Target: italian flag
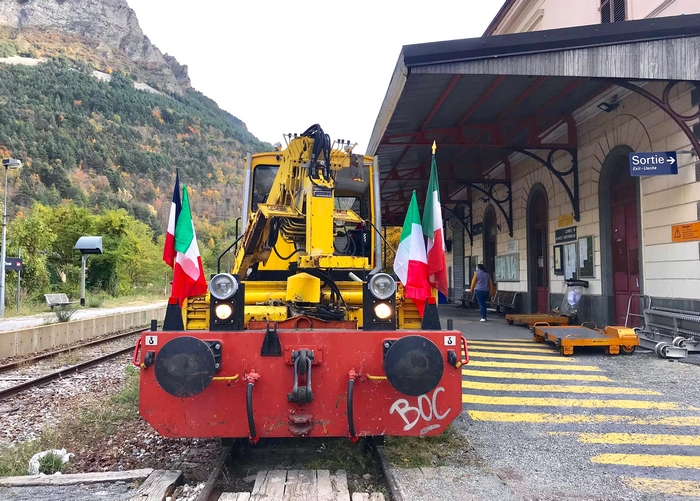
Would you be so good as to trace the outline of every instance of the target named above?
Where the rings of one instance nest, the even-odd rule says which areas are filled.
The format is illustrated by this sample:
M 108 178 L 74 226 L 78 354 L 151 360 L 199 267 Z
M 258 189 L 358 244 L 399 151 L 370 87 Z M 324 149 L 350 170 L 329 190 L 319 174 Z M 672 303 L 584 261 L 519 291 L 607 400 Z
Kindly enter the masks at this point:
M 179 171 L 176 171 L 176 178 L 168 224 L 165 241 L 163 256 L 164 262 L 174 269 L 175 259 L 177 253 L 175 249 L 175 230 L 177 221 L 181 211 L 180 185 L 179 182 Z
M 416 196 L 414 190 L 405 220 L 398 249 L 396 253 L 393 267 L 395 272 L 405 289 L 405 296 L 413 300 L 422 319 L 424 311 L 426 298 L 432 294 L 427 278 L 428 266 L 424 239 Z
M 175 234 L 175 249 L 177 253 L 175 260 L 174 274 L 172 286 L 172 297 L 178 297 L 181 307 L 188 297 L 206 293 L 207 287 L 190 210 L 187 187 L 183 185 L 183 192 L 182 209 L 176 223 Z
M 448 285 L 446 259 L 445 254 L 446 248 L 443 230 L 443 225 L 439 191 L 439 187 L 435 154 L 436 146 L 433 142 L 433 153 L 431 170 L 422 223 L 422 231 L 427 239 L 427 273 L 429 283 L 446 297 L 448 296 Z

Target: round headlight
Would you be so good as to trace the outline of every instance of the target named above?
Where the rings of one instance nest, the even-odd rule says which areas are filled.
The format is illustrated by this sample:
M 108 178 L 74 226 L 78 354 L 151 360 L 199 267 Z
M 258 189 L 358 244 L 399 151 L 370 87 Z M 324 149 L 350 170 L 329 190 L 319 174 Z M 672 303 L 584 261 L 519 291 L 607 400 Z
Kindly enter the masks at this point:
M 369 282 L 369 290 L 375 298 L 382 300 L 387 299 L 392 296 L 396 290 L 396 283 L 392 277 L 385 273 L 379 273 L 372 277 Z
M 209 287 L 211 295 L 217 299 L 228 299 L 236 293 L 238 289 L 238 285 L 235 279 L 232 275 L 224 273 L 216 275 L 210 280 Z
M 374 308 L 374 312 L 376 317 L 381 320 L 386 320 L 391 316 L 392 312 L 391 308 L 388 304 L 384 303 L 378 303 Z
M 231 305 L 227 303 L 223 303 L 216 305 L 214 310 L 216 315 L 217 319 L 222 320 L 226 320 L 230 318 L 233 313 L 233 309 Z

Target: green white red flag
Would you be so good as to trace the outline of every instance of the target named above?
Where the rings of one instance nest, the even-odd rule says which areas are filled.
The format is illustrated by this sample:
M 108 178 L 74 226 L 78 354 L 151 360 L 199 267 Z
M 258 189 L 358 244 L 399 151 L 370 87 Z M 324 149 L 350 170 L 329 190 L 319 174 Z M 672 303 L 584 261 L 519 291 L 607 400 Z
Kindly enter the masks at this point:
M 175 249 L 177 253 L 175 260 L 174 274 L 172 286 L 172 297 L 177 297 L 183 306 L 185 299 L 192 296 L 204 294 L 208 290 L 197 242 L 190 209 L 187 187 L 183 186 L 182 208 L 176 223 L 175 234 Z
M 179 184 L 179 171 L 176 171 L 176 178 L 168 224 L 165 240 L 163 255 L 163 260 L 172 268 L 174 268 L 176 255 L 177 253 L 175 249 L 175 230 L 178 218 L 181 211 L 180 182 Z
M 433 152 L 431 170 L 422 223 L 422 231 L 427 240 L 427 270 L 428 282 L 446 297 L 448 296 L 448 284 L 446 258 L 446 246 L 444 236 L 442 213 L 440 201 L 439 186 L 435 154 L 436 146 L 433 142 Z
M 428 266 L 425 245 L 416 195 L 414 190 L 404 223 L 398 249 L 396 253 L 393 267 L 395 272 L 405 289 L 405 296 L 413 300 L 422 319 L 426 300 L 431 294 L 431 289 L 427 278 Z

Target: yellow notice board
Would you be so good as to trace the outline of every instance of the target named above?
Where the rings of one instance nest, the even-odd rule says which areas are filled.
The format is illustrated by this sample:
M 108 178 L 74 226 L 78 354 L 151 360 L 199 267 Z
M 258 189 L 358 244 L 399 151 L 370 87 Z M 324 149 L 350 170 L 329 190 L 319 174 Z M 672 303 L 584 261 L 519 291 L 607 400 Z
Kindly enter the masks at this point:
M 678 225 L 673 225 L 671 230 L 673 242 L 684 242 L 691 241 L 700 240 L 700 222 L 693 223 Z
M 562 228 L 570 226 L 572 226 L 574 221 L 573 214 L 569 213 L 571 214 L 565 214 L 558 217 L 558 228 Z

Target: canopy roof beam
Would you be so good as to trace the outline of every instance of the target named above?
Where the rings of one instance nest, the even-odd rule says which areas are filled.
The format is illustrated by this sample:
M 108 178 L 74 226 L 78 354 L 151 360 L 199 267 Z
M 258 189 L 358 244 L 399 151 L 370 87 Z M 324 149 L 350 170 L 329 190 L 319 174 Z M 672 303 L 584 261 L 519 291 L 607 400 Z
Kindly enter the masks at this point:
M 700 156 L 700 142 L 691 129 L 688 123 L 700 118 L 700 110 L 691 115 L 684 115 L 675 111 L 670 102 L 670 94 L 673 87 L 680 83 L 679 81 L 669 81 L 663 90 L 661 99 L 646 89 L 628 81 L 623 81 L 615 80 L 614 84 L 627 89 L 647 99 L 664 111 L 670 118 L 674 120 L 687 137 L 695 152 L 696 156 Z M 688 82 L 691 84 L 700 90 L 699 82 Z

